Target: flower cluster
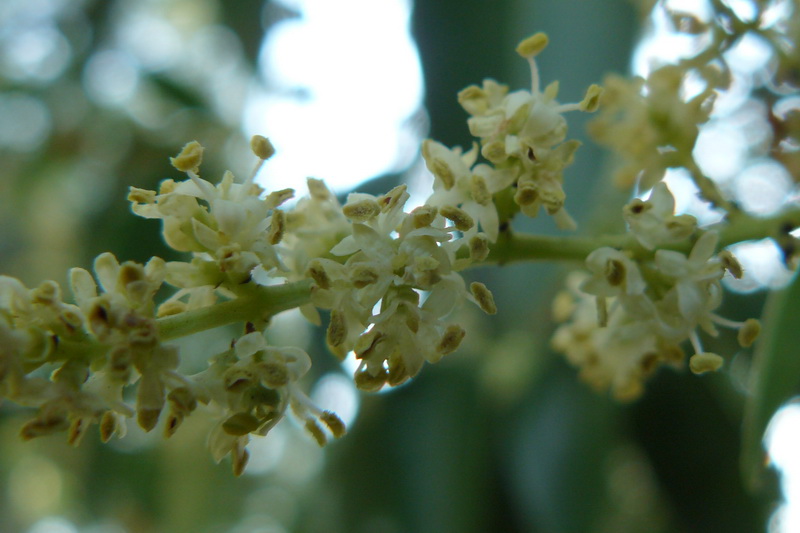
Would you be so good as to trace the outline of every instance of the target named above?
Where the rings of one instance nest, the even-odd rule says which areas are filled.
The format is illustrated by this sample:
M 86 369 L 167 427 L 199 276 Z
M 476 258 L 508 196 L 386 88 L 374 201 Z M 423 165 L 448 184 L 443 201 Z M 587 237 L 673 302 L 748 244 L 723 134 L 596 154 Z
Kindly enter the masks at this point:
M 401 383 L 419 372 L 425 361 L 435 362 L 456 349 L 466 332 L 447 317 L 465 301 L 472 301 L 488 313 L 496 312 L 491 294 L 483 284 L 472 283 L 469 290 L 457 271 L 488 256 L 489 238 L 476 230 L 472 215 L 454 204 L 426 205 L 404 212 L 409 195 L 403 185 L 380 197 L 353 192 L 343 206 L 321 180 L 308 179 L 309 195 L 285 208 L 294 191 L 289 189 L 268 193 L 254 183 L 255 172 L 241 183 L 228 171 L 217 184 L 200 177 L 203 147 L 191 141 L 171 163 L 188 177 L 184 180 L 164 179 L 157 192 L 132 187 L 129 196 L 135 214 L 161 221 L 164 241 L 176 251 L 192 253 L 188 260 L 167 262 L 156 257 L 145 265 L 119 261 L 111 254 L 101 254 L 94 263 L 94 275 L 78 267 L 69 273 L 75 304 L 63 303 L 59 286 L 49 281 L 30 291 L 14 278 L 0 277 L 0 394 L 18 403 L 38 408 L 38 414 L 21 431 L 28 438 L 68 429 L 70 442 L 77 443 L 91 423 L 99 423 L 102 440 L 124 435 L 126 419 L 133 416 L 146 432 L 161 424 L 167 438 L 176 432 L 185 418 L 201 408 L 217 420 L 208 443 L 216 461 L 230 454 L 235 474 L 243 472 L 248 456 L 246 445 L 251 435 L 264 435 L 290 412 L 320 445 L 345 433 L 345 426 L 335 414 L 316 407 L 299 386 L 312 364 L 308 355 L 298 348 L 269 346 L 264 335 L 271 315 L 281 309 L 297 305 L 314 324 L 322 321 L 318 309 L 329 310 L 328 345 L 340 358 L 352 351 L 362 361 L 354 380 L 367 391 Z M 178 350 L 161 337 L 173 324 L 183 324 L 187 333 L 230 322 L 245 323 L 245 334 L 233 340 L 229 350 L 210 359 L 208 368 L 195 375 L 182 375 Z M 275 152 L 267 139 L 256 135 L 250 145 L 259 160 L 256 170 Z M 293 291 L 292 305 L 271 300 L 276 290 Z M 158 304 L 156 297 L 163 287 L 172 287 L 172 294 Z M 207 326 L 192 324 L 199 316 L 211 323 Z M 215 305 L 232 310 L 214 316 Z M 135 388 L 135 405 L 125 400 Z
M 407 213 L 402 209 L 409 197 L 404 184 L 379 197 L 358 193 L 351 194 L 342 211 L 352 222 L 352 232 L 329 251 L 332 255 L 347 260 L 317 259 L 309 263 L 309 274 L 316 282 L 311 300 L 319 307 L 332 310 L 327 335 L 328 347 L 341 358 L 353 350 L 361 362 L 356 373 L 356 384 L 365 390 L 377 390 L 385 384 L 396 385 L 417 374 L 425 361 L 434 362 L 456 349 L 465 333 L 460 326 L 443 322 L 446 317 L 465 300 L 474 300 L 485 312 L 495 312 L 491 293 L 480 282 L 471 284 L 472 295 L 467 293 L 464 281 L 457 272 L 456 251 L 465 237 L 451 241 L 454 232 L 470 233 L 474 223 L 466 212 L 454 206 L 439 208 L 426 204 Z M 372 314 L 379 303 L 379 313 Z
M 531 89 L 509 92 L 509 88 L 491 79 L 484 80 L 482 86 L 469 86 L 458 94 L 459 103 L 469 114 L 468 125 L 471 133 L 480 140 L 480 148 L 476 145 L 464 154 L 460 148 L 449 149 L 440 143 L 429 140 L 423 144 L 423 156 L 429 169 L 435 176 L 434 193 L 427 202 L 433 205 L 450 205 L 461 208 L 475 218 L 491 242 L 497 241 L 499 216 L 491 197 L 502 190 L 512 190 L 515 203 L 522 212 L 531 217 L 536 217 L 543 207 L 562 229 L 575 229 L 575 223 L 564 207 L 566 196 L 562 186 L 564 169 L 572 163 L 574 154 L 580 143 L 574 140 L 565 142 L 567 126 L 563 113 L 573 110 L 592 112 L 597 109 L 602 90 L 596 85 L 590 86 L 583 101 L 572 104 L 561 104 L 557 101 L 558 81 L 541 90 L 535 57 L 546 47 L 548 40 L 545 34 L 538 33 L 521 42 L 517 48 L 518 54 L 529 61 L 532 80 Z M 489 163 L 475 164 L 478 151 Z
M 655 249 L 654 253 L 639 253 L 607 247 L 598 248 L 587 257 L 586 262 L 590 275 L 571 279 L 569 292 L 556 299 L 555 316 L 560 321 L 569 321 L 557 329 L 552 340 L 553 348 L 564 353 L 570 362 L 580 367 L 582 377 L 599 389 L 610 389 L 618 399 L 632 399 L 642 393 L 644 379 L 662 364 L 681 365 L 685 357 L 681 344 L 688 340 L 694 350 L 688 364 L 695 374 L 716 370 L 724 363 L 720 356 L 703 350 L 698 330 L 716 337 L 718 325 L 737 329 L 741 346 L 751 345 L 761 328 L 754 318 L 738 324 L 714 313 L 722 300 L 721 280 L 726 271 L 737 278 L 742 276 L 741 266 L 729 251 L 716 252 L 718 234 L 713 231 L 697 232 L 695 219 L 689 215 L 675 216 L 672 212 L 674 200 L 666 185 L 660 183 L 645 202 L 636 198 L 623 209 L 632 232 L 640 243 L 649 251 L 661 244 L 696 238 L 688 254 L 668 249 Z
M 4 396 L 20 404 L 39 408 L 37 415 L 22 428 L 22 437 L 31 438 L 67 429 L 69 443 L 77 444 L 92 423 L 99 423 L 102 440 L 106 441 L 114 434 L 125 435 L 125 417 L 137 415 L 139 424 L 148 430 L 155 426 L 164 403 L 165 382 L 179 362 L 174 348 L 160 344 L 154 314 L 153 297 L 162 285 L 165 274 L 165 262 L 155 257 L 145 266 L 131 262 L 119 263 L 113 255 L 106 253 L 96 258 L 94 270 L 100 287 L 86 270 L 75 268 L 70 273 L 70 285 L 77 305 L 64 303 L 59 285 L 51 280 L 30 291 L 14 278 L 0 277 L 0 313 L 3 317 L 2 336 L 8 339 L 0 345 L 0 388 Z M 123 389 L 136 380 L 140 381 L 135 409 L 123 402 Z M 50 380 L 41 376 L 43 370 L 51 370 Z
M 490 79 L 459 92 L 458 100 L 469 115 L 467 125 L 477 140 L 466 152 L 429 139 L 422 144 L 422 156 L 433 177 L 433 191 L 423 205 L 406 209 L 410 195 L 403 184 L 380 196 L 353 192 L 342 202 L 319 179 L 307 179 L 308 194 L 291 203 L 295 190 L 266 191 L 255 183 L 256 172 L 275 152 L 267 138 L 254 136 L 250 146 L 258 161 L 252 175 L 239 182 L 229 171 L 217 182 L 199 176 L 204 147 L 191 141 L 171 162 L 187 179 L 165 179 L 156 191 L 132 187 L 128 198 L 136 215 L 161 221 L 164 241 L 186 259 L 167 262 L 157 257 L 142 265 L 102 254 L 94 262 L 94 274 L 76 267 L 69 277 L 74 303 L 65 303 L 58 285 L 50 280 L 31 290 L 14 278 L 0 277 L 0 396 L 38 411 L 21 430 L 26 439 L 64 430 L 73 445 L 97 422 L 102 440 L 125 434 L 126 420 L 133 417 L 148 432 L 160 424 L 166 437 L 173 435 L 187 417 L 201 410 L 215 421 L 208 443 L 215 461 L 230 455 L 236 475 L 246 468 L 250 437 L 263 436 L 290 413 L 321 446 L 346 432 L 338 416 L 315 405 L 301 389 L 311 367 L 311 358 L 296 346 L 274 347 L 267 342 L 270 319 L 279 311 L 297 307 L 315 326 L 328 316 L 326 339 L 329 350 L 341 360 L 352 355 L 358 362 L 353 381 L 366 392 L 402 384 L 458 348 L 467 333 L 453 316 L 468 301 L 490 315 L 497 311 L 492 293 L 482 282 L 466 283 L 460 272 L 486 260 L 586 257 L 587 273 L 571 277 L 569 290 L 556 298 L 556 318 L 562 323 L 551 340 L 593 385 L 626 400 L 640 395 L 645 378 L 662 364 L 679 365 L 686 359 L 681 345 L 688 341 L 694 351 L 688 365 L 696 374 L 720 368 L 722 357 L 703 350 L 699 333 L 716 336 L 718 325 L 737 329 L 741 346 L 751 345 L 760 330 L 757 320 L 736 323 L 718 315 L 724 274 L 741 277 L 742 268 L 730 251 L 718 251 L 718 233 L 699 229 L 695 217 L 674 214 L 675 200 L 661 178 L 666 168 L 680 164 L 690 169 L 703 197 L 725 208 L 718 191 L 699 175 L 690 154 L 719 80 L 707 72 L 705 89 L 686 103 L 679 94 L 687 68 L 661 67 L 646 81 L 609 78 L 606 92 L 592 84 L 581 103 L 559 104 L 557 81 L 541 90 L 535 58 L 548 43 L 541 32 L 521 42 L 516 51 L 531 65 L 531 89 L 515 91 Z M 617 247 L 599 246 L 591 239 L 547 239 L 512 234 L 509 223 L 518 210 L 533 218 L 543 209 L 563 228 L 576 227 L 566 208 L 563 178 L 580 143 L 567 139 L 566 111 L 595 111 L 602 102 L 604 108 L 594 127 L 597 136 L 627 156 L 620 180 L 653 189 L 648 199 L 633 199 L 622 210 L 630 236 L 605 242 L 623 243 Z M 225 352 L 209 355 L 208 367 L 193 375 L 182 373 L 179 349 L 169 340 L 228 324 L 242 325 Z M 783 222 L 780 227 L 786 235 L 797 226 Z
M 199 168 L 202 161 L 203 147 L 195 141 L 188 144 L 172 162 L 176 168 L 187 173 L 190 179 L 179 182 L 169 179 L 162 181 L 158 193 L 132 187 L 129 196 L 134 213 L 142 217 L 162 219 L 163 237 L 168 245 L 178 251 L 194 253 L 191 263 L 175 262 L 167 264 L 167 282 L 181 288 L 158 312 L 162 316 L 212 304 L 217 290 L 229 298 L 238 293 L 241 286 L 249 281 L 255 267 L 268 271 L 284 270 L 274 246 L 282 239 L 285 226 L 285 214 L 278 207 L 294 195 L 291 189 L 276 191 L 262 198 L 263 189 L 253 182 L 254 174 L 243 183 L 236 183 L 232 173 L 226 172 L 219 184 L 215 185 L 199 177 Z M 253 150 L 262 162 L 274 152 L 265 137 L 255 137 L 252 144 Z
M 716 85 L 709 81 L 701 92 L 687 101 L 681 96 L 681 89 L 686 73 L 685 69 L 675 65 L 668 65 L 660 68 L 651 73 L 646 80 L 640 77 L 628 79 L 615 75 L 608 75 L 604 81 L 604 91 L 600 98 L 601 111 L 597 118 L 589 124 L 589 130 L 597 141 L 608 146 L 622 156 L 623 163 L 614 176 L 618 186 L 628 187 L 638 183 L 643 190 L 649 189 L 662 179 L 667 168 L 690 165 L 693 149 L 699 133 L 698 126 L 708 121 L 714 98 Z

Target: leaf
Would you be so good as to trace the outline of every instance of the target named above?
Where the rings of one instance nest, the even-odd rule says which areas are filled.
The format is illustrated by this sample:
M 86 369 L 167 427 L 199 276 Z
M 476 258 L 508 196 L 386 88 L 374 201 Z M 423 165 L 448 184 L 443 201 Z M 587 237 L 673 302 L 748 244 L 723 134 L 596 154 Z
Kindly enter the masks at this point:
M 787 288 L 769 295 L 764 314 L 764 330 L 756 348 L 751 379 L 751 395 L 746 401 L 743 425 L 741 467 L 746 486 L 754 492 L 763 486 L 766 461 L 766 453 L 763 447 L 763 436 L 774 413 L 796 393 L 800 384 L 800 344 L 797 339 L 800 328 L 800 276 L 796 276 Z

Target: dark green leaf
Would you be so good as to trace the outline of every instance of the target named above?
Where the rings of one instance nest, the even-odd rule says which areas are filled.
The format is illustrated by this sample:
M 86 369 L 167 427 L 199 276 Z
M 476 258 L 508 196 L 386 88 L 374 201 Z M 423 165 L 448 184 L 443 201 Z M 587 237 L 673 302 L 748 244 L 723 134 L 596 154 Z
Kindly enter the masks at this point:
M 752 393 L 746 402 L 743 426 L 741 467 L 745 482 L 750 489 L 755 490 L 762 487 L 765 462 L 766 457 L 762 442 L 766 428 L 775 412 L 796 393 L 800 379 L 800 344 L 798 344 L 798 332 L 800 332 L 800 277 L 795 277 L 794 281 L 784 290 L 773 293 L 767 301 L 764 316 L 764 330 L 755 351 L 752 379 Z

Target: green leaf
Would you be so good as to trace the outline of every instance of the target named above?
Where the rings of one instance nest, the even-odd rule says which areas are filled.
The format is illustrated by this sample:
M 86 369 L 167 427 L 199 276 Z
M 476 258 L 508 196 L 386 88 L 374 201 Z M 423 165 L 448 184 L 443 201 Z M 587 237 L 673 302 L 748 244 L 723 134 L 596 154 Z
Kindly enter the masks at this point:
M 800 332 L 800 276 L 796 276 L 787 288 L 770 295 L 765 306 L 764 319 L 764 330 L 756 348 L 751 378 L 752 387 L 750 397 L 746 400 L 743 427 L 741 467 L 745 483 L 754 492 L 764 485 L 766 455 L 763 445 L 763 436 L 772 417 L 779 408 L 796 394 L 800 383 L 800 344 L 798 336 Z

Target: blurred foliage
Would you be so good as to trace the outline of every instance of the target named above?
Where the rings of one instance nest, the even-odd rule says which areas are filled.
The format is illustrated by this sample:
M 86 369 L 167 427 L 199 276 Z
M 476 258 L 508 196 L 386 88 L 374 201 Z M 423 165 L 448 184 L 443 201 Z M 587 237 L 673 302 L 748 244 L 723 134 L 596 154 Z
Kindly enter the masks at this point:
M 322 452 L 290 426 L 269 436 L 267 457 L 280 457 L 280 463 L 238 480 L 209 460 L 203 442 L 206 428 L 193 421 L 168 442 L 132 431 L 125 441 L 102 447 L 94 434 L 75 450 L 58 437 L 22 444 L 16 434 L 20 425 L 14 406 L 0 406 L 0 531 L 26 531 L 41 518 L 60 515 L 86 531 L 301 532 L 615 532 L 751 532 L 763 529 L 775 497 L 774 487 L 757 497 L 745 492 L 738 473 L 742 400 L 735 383 L 724 374 L 700 379 L 668 371 L 659 375 L 641 401 L 623 407 L 586 389 L 566 363 L 548 352 L 550 303 L 559 274 L 554 267 L 537 264 L 474 272 L 493 288 L 501 310 L 491 321 L 476 322 L 461 353 L 425 371 L 419 379 L 391 393 L 362 398 L 361 412 L 348 437 Z M 150 222 L 131 216 L 124 201 L 129 184 L 149 189 L 172 172 L 167 159 L 192 138 L 227 150 L 210 150 L 206 171 L 218 174 L 245 161 L 239 122 L 242 96 L 253 74 L 262 36 L 272 16 L 291 14 L 262 0 L 60 1 L 6 0 L 0 7 L 0 42 L 5 60 L 0 81 L 0 99 L 26 103 L 15 114 L 1 117 L 0 140 L 6 139 L 10 121 L 44 120 L 40 133 L 29 142 L 0 144 L 0 270 L 31 284 L 50 277 L 62 283 L 69 266 L 86 266 L 103 250 L 137 261 L 168 253 Z M 518 39 L 536 30 L 550 33 L 551 45 L 539 66 L 548 79 L 560 79 L 566 100 L 579 100 L 578 89 L 600 80 L 606 71 L 626 72 L 637 26 L 635 9 L 625 1 L 416 0 L 413 26 L 424 68 L 432 137 L 449 145 L 470 143 L 456 92 L 489 76 L 525 86 L 527 73 L 512 51 Z M 602 154 L 587 142 L 566 180 L 567 192 L 579 214 L 610 194 L 600 182 Z M 150 37 L 124 32 L 154 13 L 170 24 L 176 56 L 159 61 L 132 47 L 131 41 Z M 92 90 L 91 74 L 103 58 L 117 61 L 116 77 L 133 70 L 133 89 L 125 98 Z M 38 33 L 55 47 L 39 61 L 13 47 Z M 748 316 L 758 314 L 759 298 L 734 297 L 721 314 Z M 46 71 L 60 50 L 68 56 L 61 68 Z M 570 130 L 581 138 L 582 117 L 575 117 Z M 547 221 L 536 220 L 536 232 L 554 231 Z M 323 347 L 310 349 L 315 358 L 327 358 Z

